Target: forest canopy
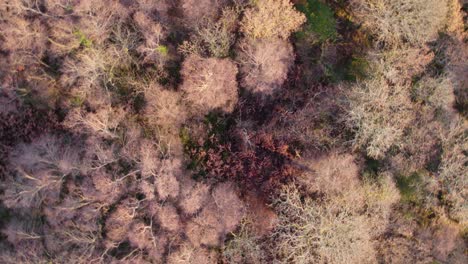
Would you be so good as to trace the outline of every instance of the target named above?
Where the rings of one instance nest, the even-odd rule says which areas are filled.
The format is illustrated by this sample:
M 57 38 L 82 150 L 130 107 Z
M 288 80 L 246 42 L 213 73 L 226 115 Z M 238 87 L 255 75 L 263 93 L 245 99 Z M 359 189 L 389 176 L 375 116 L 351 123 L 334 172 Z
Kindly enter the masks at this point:
M 1 0 L 0 5 L 0 263 L 165 263 L 176 264 L 257 263 L 338 264 L 386 263 L 468 263 L 468 91 L 467 0 L 39 0 Z

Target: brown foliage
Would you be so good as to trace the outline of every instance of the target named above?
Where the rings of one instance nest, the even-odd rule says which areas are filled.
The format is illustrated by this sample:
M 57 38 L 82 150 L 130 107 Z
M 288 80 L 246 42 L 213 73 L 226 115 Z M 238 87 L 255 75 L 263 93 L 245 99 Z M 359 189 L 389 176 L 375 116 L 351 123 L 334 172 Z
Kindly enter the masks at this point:
M 27 107 L 28 108 L 18 109 L 18 112 L 11 111 L 5 112 L 7 113 L 0 112 L 0 139 L 3 145 L 13 145 L 19 141 L 30 142 L 42 134 L 60 128 L 56 116 L 52 113 L 48 111 L 40 110 Z M 17 105 L 12 107 L 17 109 Z
M 233 140 L 225 142 L 217 135 L 212 136 L 205 142 L 203 138 L 199 141 L 200 146 L 193 146 L 187 149 L 188 154 L 195 160 L 199 161 L 196 170 L 206 177 L 223 180 L 226 179 L 235 180 L 243 186 L 254 189 L 260 192 L 268 193 L 282 182 L 290 178 L 296 170 L 291 163 L 292 156 L 286 142 L 277 139 L 267 132 L 251 132 L 236 128 L 229 133 Z M 202 145 L 208 142 L 216 147 L 205 149 Z
M 277 223 L 278 217 L 276 213 L 267 202 L 264 198 L 260 197 L 256 192 L 247 192 L 243 198 L 247 207 L 246 210 L 247 219 L 252 219 L 246 223 L 242 223 L 249 226 L 249 234 L 259 237 L 266 236 L 273 230 Z
M 276 113 L 273 122 L 269 125 L 276 128 L 272 132 L 278 138 L 286 142 L 295 142 L 296 146 L 295 155 L 314 155 L 316 151 L 327 151 L 336 147 L 341 147 L 344 142 L 344 125 L 342 121 L 343 115 L 342 107 L 337 99 L 343 96 L 345 90 L 338 87 L 334 87 L 324 86 L 312 91 L 303 93 L 298 93 L 292 92 L 286 99 L 292 100 L 299 106 L 298 109 L 281 109 Z
M 289 39 L 306 18 L 293 7 L 307 1 L 271 0 L 100 0 L 2 0 L 0 4 L 0 263 L 9 263 L 285 263 L 423 262 L 466 263 L 466 247 L 462 237 L 466 228 L 466 124 L 451 107 L 454 103 L 459 111 L 464 113 L 466 72 L 463 18 L 458 0 L 435 1 L 409 0 L 353 0 L 343 4 L 327 1 L 337 21 L 338 38 L 320 43 L 308 32 Z M 360 71 L 356 82 L 340 81 L 356 71 Z M 362 61 L 371 62 L 366 70 L 353 68 Z M 348 154 L 350 143 L 363 152 Z M 396 175 L 400 191 L 393 184 Z M 422 178 L 414 183 L 405 179 Z M 368 43 L 375 40 L 374 50 Z M 365 156 L 376 159 L 363 161 Z

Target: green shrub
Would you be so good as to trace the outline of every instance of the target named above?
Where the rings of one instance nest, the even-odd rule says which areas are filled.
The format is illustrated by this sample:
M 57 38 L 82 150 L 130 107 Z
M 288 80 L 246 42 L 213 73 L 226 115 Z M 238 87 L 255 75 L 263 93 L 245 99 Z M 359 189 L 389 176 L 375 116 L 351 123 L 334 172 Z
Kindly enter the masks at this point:
M 369 66 L 370 66 L 368 61 L 366 58 L 357 56 L 353 56 L 347 63 L 346 68 L 345 78 L 346 80 L 355 81 L 363 79 L 368 76 Z
M 305 30 L 315 33 L 319 40 L 319 41 L 332 40 L 336 39 L 338 35 L 336 27 L 336 21 L 333 10 L 329 6 L 322 2 L 318 0 L 306 0 L 305 3 L 297 5 L 298 10 L 304 13 L 307 19 L 307 22 L 305 26 Z
M 423 181 L 420 174 L 416 173 L 414 173 L 411 175 L 406 177 L 404 176 L 400 176 L 396 178 L 397 182 L 397 186 L 400 192 L 401 196 L 401 201 L 403 202 L 414 203 L 419 203 L 422 198 L 422 191 Z
M 80 45 L 81 46 L 86 48 L 90 48 L 92 45 L 92 40 L 87 37 L 83 32 L 78 29 L 73 32 L 73 33 L 79 41 Z
M 168 47 L 164 45 L 158 45 L 155 50 L 160 54 L 164 56 L 167 56 L 168 52 Z

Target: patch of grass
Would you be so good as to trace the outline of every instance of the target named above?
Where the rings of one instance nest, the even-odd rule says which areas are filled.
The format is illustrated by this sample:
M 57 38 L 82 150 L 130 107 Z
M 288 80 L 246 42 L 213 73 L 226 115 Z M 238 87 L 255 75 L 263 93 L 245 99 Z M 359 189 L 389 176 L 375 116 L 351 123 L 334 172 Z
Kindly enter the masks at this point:
M 318 38 L 321 42 L 328 40 L 335 40 L 338 35 L 336 27 L 337 22 L 334 16 L 334 11 L 327 5 L 318 0 L 306 0 L 305 2 L 297 5 L 297 9 L 304 13 L 307 19 L 306 30 L 314 32 Z
M 73 5 L 66 5 L 64 8 L 67 13 L 71 13 L 75 10 L 74 9 Z
M 87 48 L 90 48 L 92 45 L 92 40 L 89 39 L 83 32 L 78 29 L 77 29 L 73 31 L 73 34 L 76 36 L 80 43 L 80 46 Z
M 377 179 L 378 176 L 381 168 L 382 167 L 382 163 L 378 160 L 370 158 L 371 157 L 366 157 L 366 158 L 363 171 L 363 177 L 369 179 Z
M 188 129 L 184 127 L 185 128 L 182 128 L 179 135 L 182 143 L 185 147 L 190 147 L 191 144 L 193 144 L 189 133 Z
M 84 104 L 85 100 L 86 99 L 80 96 L 74 96 L 72 97 L 71 97 L 70 101 L 72 105 L 72 106 L 76 107 L 80 107 Z
M 413 219 L 421 226 L 430 226 L 437 217 L 437 211 L 431 205 L 430 194 L 426 191 L 427 183 L 424 179 L 427 175 L 421 173 L 414 173 L 409 176 L 400 176 L 395 179 L 401 196 L 402 210 L 403 215 L 409 219 Z
M 421 176 L 417 173 L 413 173 L 412 175 L 405 177 L 406 176 L 401 176 L 397 177 L 397 186 L 400 192 L 401 196 L 401 200 L 402 202 L 406 202 L 418 204 L 420 202 L 421 198 L 421 188 L 423 183 L 422 180 Z
M 167 46 L 163 45 L 157 45 L 159 46 L 154 49 L 160 54 L 164 56 L 167 56 L 169 51 Z
M 354 57 L 351 57 L 346 66 L 346 74 L 345 79 L 351 81 L 355 81 L 366 78 L 369 67 L 369 62 L 365 58 L 357 56 L 352 56 Z
M 349 56 L 351 57 L 345 58 L 336 64 L 323 64 L 324 67 L 326 80 L 332 83 L 337 83 L 343 81 L 348 81 L 355 82 L 362 79 L 366 78 L 369 66 L 369 62 L 364 58 L 356 56 Z

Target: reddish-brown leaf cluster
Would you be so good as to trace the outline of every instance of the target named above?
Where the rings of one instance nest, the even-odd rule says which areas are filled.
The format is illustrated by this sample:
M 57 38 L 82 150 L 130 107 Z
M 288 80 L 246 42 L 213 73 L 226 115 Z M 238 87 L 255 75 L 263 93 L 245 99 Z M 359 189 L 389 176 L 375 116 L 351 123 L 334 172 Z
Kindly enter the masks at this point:
M 292 160 L 293 156 L 290 152 L 289 147 L 286 143 L 275 139 L 272 135 L 262 132 L 253 132 L 246 136 L 249 138 L 249 146 L 243 146 L 242 138 L 233 136 L 231 141 L 223 143 L 213 136 L 210 140 L 212 144 L 216 146 L 207 150 L 201 150 L 191 149 L 189 155 L 200 161 L 199 168 L 205 172 L 207 177 L 213 177 L 220 180 L 235 180 L 243 186 L 267 193 L 275 187 L 291 178 L 299 170 L 292 165 Z
M 0 113 L 0 140 L 3 145 L 11 145 L 19 141 L 31 142 L 31 140 L 44 133 L 56 129 L 60 129 L 55 114 L 49 111 L 39 110 L 28 107 L 19 112 Z

